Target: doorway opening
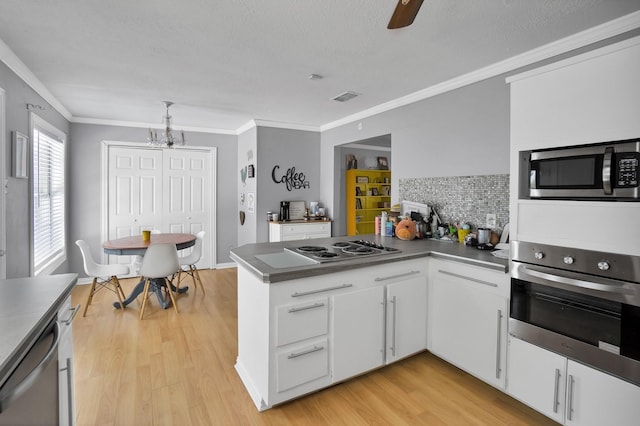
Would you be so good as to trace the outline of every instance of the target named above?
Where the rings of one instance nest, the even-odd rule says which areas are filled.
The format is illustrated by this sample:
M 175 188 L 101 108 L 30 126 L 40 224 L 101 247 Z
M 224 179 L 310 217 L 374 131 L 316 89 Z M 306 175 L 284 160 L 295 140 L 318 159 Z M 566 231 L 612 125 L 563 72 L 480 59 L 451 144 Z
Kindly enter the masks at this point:
M 333 235 L 347 235 L 346 194 L 346 171 L 351 166 L 356 166 L 355 168 L 364 170 L 377 169 L 381 166 L 378 159 L 379 157 L 386 158 L 387 167 L 391 170 L 391 133 L 335 146 L 334 151 L 334 190 Z

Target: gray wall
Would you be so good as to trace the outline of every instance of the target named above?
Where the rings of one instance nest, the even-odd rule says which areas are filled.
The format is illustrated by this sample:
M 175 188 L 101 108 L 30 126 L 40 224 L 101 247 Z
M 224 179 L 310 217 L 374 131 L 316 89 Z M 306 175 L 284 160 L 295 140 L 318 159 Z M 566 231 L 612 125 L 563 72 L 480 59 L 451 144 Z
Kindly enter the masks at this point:
M 30 272 L 30 240 L 29 179 L 18 179 L 11 177 L 11 131 L 18 131 L 30 137 L 28 103 L 41 106 L 44 110 L 34 109 L 35 113 L 55 127 L 69 135 L 69 122 L 2 62 L 0 62 L 0 87 L 6 91 L 6 132 L 5 136 L 6 148 L 1 160 L 5 162 L 8 184 L 6 198 L 6 243 L 7 247 L 6 262 L 7 266 L 6 277 L 13 278 L 29 276 Z M 58 268 L 58 272 L 65 272 L 69 265 L 63 264 Z M 67 206 L 71 201 L 67 199 Z
M 126 127 L 85 124 L 72 124 L 69 148 L 70 181 L 69 192 L 71 201 L 69 215 L 70 270 L 84 275 L 81 256 L 73 242 L 78 239 L 86 240 L 97 259 L 100 254 L 101 239 L 102 189 L 102 140 L 146 143 L 147 129 Z M 237 154 L 236 136 L 205 133 L 185 132 L 185 137 L 189 146 L 217 147 L 217 211 L 213 214 L 216 225 L 216 264 L 230 262 L 229 249 L 235 246 L 236 242 L 235 222 L 236 214 L 234 206 L 236 180 L 235 161 Z
M 342 151 L 334 149 L 339 145 L 386 134 L 391 134 L 392 155 L 390 159 L 390 169 L 392 173 L 392 203 L 399 203 L 399 179 L 427 177 L 509 174 L 509 89 L 503 77 L 497 77 L 470 85 L 352 123 L 322 132 L 322 170 L 328 172 L 323 176 L 322 197 L 332 199 L 331 211 L 340 211 L 344 202 L 341 187 L 343 170 L 337 166 L 343 159 L 336 160 L 333 155 L 342 155 Z M 357 123 L 363 124 L 361 131 Z
M 244 225 L 238 224 L 238 245 L 268 241 L 268 232 L 267 211 L 278 212 L 280 201 L 305 201 L 308 207 L 309 201 L 319 201 L 320 173 L 319 157 L 320 149 L 320 134 L 316 132 L 259 126 L 256 126 L 238 136 L 238 175 L 251 163 L 255 168 L 255 178 L 247 178 L 244 183 L 238 179 L 238 202 L 239 210 L 244 211 L 246 216 Z M 280 166 L 276 173 L 278 178 L 286 174 L 287 170 L 295 166 L 296 173 L 304 173 L 306 179 L 309 183 L 309 188 L 287 190 L 286 185 L 275 183 L 272 177 L 273 167 Z M 255 212 L 250 214 L 247 210 L 247 198 L 249 193 L 255 193 Z M 243 194 L 246 199 L 242 201 Z
M 257 230 L 256 234 L 257 242 L 268 242 L 268 223 L 265 216 L 268 211 L 279 212 L 279 201 L 305 201 L 307 208 L 310 201 L 320 201 L 320 205 L 324 205 L 324 200 L 319 199 L 320 189 L 320 166 L 319 162 L 320 146 L 320 133 L 316 132 L 266 127 L 258 127 L 257 140 L 259 166 L 257 170 L 259 196 L 256 210 L 257 220 Z M 279 178 L 286 174 L 287 170 L 295 167 L 295 172 L 304 174 L 306 181 L 310 183 L 308 188 L 294 189 L 288 190 L 285 184 L 275 183 L 272 177 L 273 169 L 276 165 L 280 166 L 275 175 Z
M 233 205 L 237 206 L 234 219 L 236 224 L 237 234 L 237 245 L 239 246 L 256 242 L 256 235 L 257 217 L 256 213 L 248 213 L 247 208 L 247 194 L 253 193 L 257 195 L 257 178 L 246 178 L 244 183 L 241 178 L 241 173 L 245 170 L 248 165 L 253 164 L 257 171 L 261 170 L 257 160 L 257 128 L 253 127 L 238 136 L 237 165 L 235 172 L 237 179 L 237 192 L 235 196 L 236 201 Z M 244 212 L 246 216 L 244 224 L 240 223 L 237 212 Z

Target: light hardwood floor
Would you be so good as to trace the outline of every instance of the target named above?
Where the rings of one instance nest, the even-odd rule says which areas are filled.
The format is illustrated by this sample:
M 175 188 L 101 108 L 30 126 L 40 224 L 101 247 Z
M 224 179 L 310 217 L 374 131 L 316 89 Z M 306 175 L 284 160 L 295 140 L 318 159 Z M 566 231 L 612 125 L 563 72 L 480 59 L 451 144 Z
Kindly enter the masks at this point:
M 161 310 L 154 295 L 147 307 L 144 320 L 138 320 L 139 304 L 135 302 L 123 311 L 113 309 L 114 294 L 103 290 L 96 295 L 86 317 L 77 316 L 73 324 L 75 360 L 76 412 L 78 425 L 388 425 L 504 425 L 555 424 L 550 420 L 482 382 L 428 353 L 424 352 L 386 367 L 261 413 L 257 411 L 234 369 L 237 343 L 236 269 L 201 271 L 206 293 L 194 288 L 189 277 L 185 281 L 190 287 L 189 293 L 178 297 L 179 315 L 171 309 Z M 72 291 L 73 304 L 84 303 L 90 286 L 82 285 Z M 131 279 L 122 281 L 126 294 L 137 281 Z

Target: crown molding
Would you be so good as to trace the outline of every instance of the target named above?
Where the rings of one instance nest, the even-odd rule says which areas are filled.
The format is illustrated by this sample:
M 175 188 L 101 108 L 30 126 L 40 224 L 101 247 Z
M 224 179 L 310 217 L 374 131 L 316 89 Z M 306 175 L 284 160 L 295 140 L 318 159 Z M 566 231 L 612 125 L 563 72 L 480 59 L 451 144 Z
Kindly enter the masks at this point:
M 72 117 L 72 115 L 37 78 L 33 73 L 1 39 L 0 41 L 0 60 L 20 78 L 24 81 L 39 95 L 65 118 L 70 121 Z
M 236 130 L 236 134 L 238 135 L 242 134 L 247 131 L 255 127 L 258 127 L 254 119 L 250 120 L 246 123 L 240 127 Z
M 630 47 L 640 44 L 640 36 L 636 36 L 619 42 L 614 44 L 609 45 L 558 61 L 516 74 L 507 77 L 505 82 L 510 83 L 528 78 L 537 75 L 543 74 L 552 70 L 563 68 L 571 65 L 589 60 L 598 57 L 629 48 Z
M 307 125 L 292 123 L 278 122 L 266 120 L 258 119 L 252 119 L 236 130 L 236 134 L 240 135 L 241 134 L 255 127 L 264 127 L 279 128 L 291 130 L 300 130 L 305 131 L 320 132 L 320 127 L 318 126 Z
M 616 19 L 550 43 L 488 66 L 399 98 L 320 126 L 320 132 L 328 130 L 404 106 L 468 85 L 518 69 L 535 63 L 624 33 L 640 27 L 640 10 Z
M 253 120 L 257 128 L 258 127 L 263 127 L 280 128 L 294 130 L 310 131 L 315 132 L 319 132 L 321 127 L 317 126 L 300 124 L 293 123 L 279 122 L 257 119 Z
M 72 117 L 69 122 L 81 124 L 89 124 L 111 126 L 125 127 L 144 128 L 161 129 L 165 128 L 157 123 L 134 122 L 118 120 L 110 120 L 80 117 Z M 221 129 L 200 127 L 188 126 L 179 126 L 179 128 L 174 128 L 175 131 L 187 131 L 205 133 L 236 135 L 238 134 L 236 130 Z

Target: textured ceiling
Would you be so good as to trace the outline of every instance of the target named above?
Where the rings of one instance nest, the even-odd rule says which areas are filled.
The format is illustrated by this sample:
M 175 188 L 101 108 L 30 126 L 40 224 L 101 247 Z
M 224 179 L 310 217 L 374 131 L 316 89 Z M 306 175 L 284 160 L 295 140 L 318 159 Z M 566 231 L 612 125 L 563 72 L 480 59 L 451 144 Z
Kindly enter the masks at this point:
M 0 38 L 76 120 L 110 120 L 143 123 L 159 123 L 163 112 L 162 100 L 173 100 L 174 125 L 235 130 L 253 119 L 312 126 L 320 126 L 426 88 L 640 9 L 640 0 L 426 0 L 412 26 L 390 31 L 385 28 L 396 4 L 395 0 L 235 0 L 231 1 L 199 0 L 0 0 Z M 363 94 L 344 104 L 329 99 L 348 90 Z M 323 75 L 323 80 L 309 80 L 310 73 Z

